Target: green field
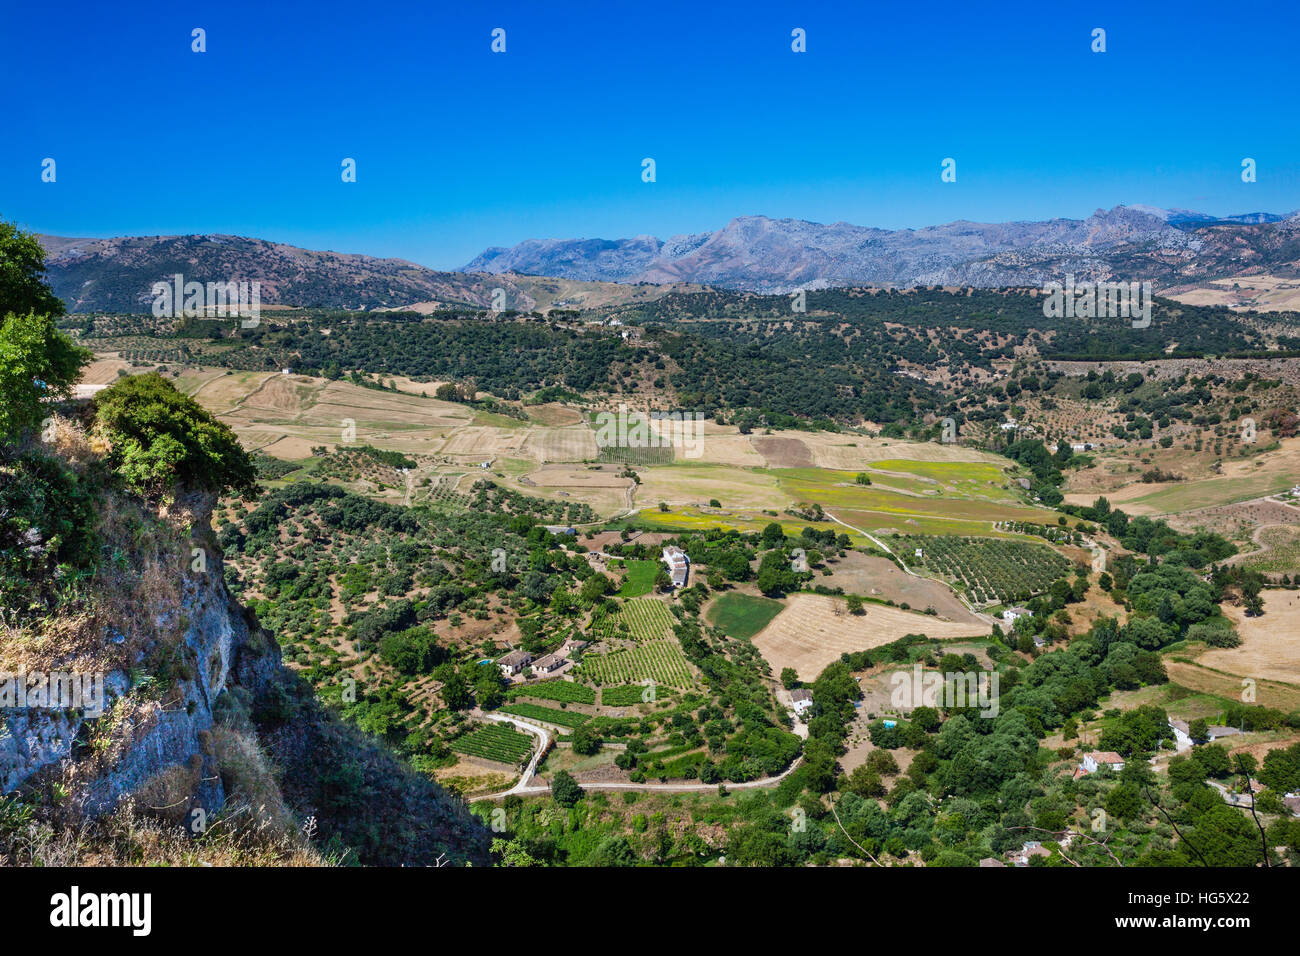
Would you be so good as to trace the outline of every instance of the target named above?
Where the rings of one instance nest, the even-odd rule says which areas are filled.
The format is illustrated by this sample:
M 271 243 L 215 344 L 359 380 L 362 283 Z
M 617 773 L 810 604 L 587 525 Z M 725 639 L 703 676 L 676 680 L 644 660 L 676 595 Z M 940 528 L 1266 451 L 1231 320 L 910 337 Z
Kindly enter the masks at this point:
M 568 728 L 576 728 L 590 720 L 590 715 L 536 705 L 528 703 L 511 703 L 499 708 L 500 712 L 549 723 Z
M 592 621 L 590 630 L 593 635 L 604 640 L 619 638 L 640 641 L 660 640 L 669 637 L 676 622 L 670 611 L 662 602 L 650 599 L 624 601 L 617 612 L 600 614 Z
M 660 567 L 660 563 L 652 560 L 634 560 L 626 560 L 627 574 L 617 595 L 627 598 L 638 597 L 651 592 Z
M 451 743 L 450 748 L 455 752 L 517 766 L 532 753 L 533 737 L 503 724 L 494 723 L 481 726 Z
M 602 706 L 615 706 L 619 707 L 632 706 L 643 702 L 648 688 L 643 685 L 612 685 L 601 688 L 601 700 Z
M 919 570 L 927 570 L 959 586 L 978 604 L 1025 600 L 1046 590 L 1054 581 L 1070 573 L 1072 562 L 1047 545 L 1019 541 L 957 536 L 907 536 L 901 539 L 900 552 L 907 563 Z M 923 558 L 915 558 L 916 548 L 922 549 Z
M 1221 477 L 1181 483 L 1132 500 L 1124 507 L 1141 506 L 1144 510 L 1137 513 L 1176 514 L 1197 509 L 1239 502 L 1286 491 L 1295 484 L 1295 476 L 1289 473 L 1252 475 L 1247 477 Z
M 693 683 L 687 660 L 678 642 L 674 639 L 649 641 L 632 648 L 617 650 L 607 654 L 587 654 L 581 666 L 583 675 L 598 683 L 626 684 L 652 679 L 655 683 L 678 688 L 689 688 Z
M 735 593 L 722 594 L 712 605 L 707 614 L 708 620 L 732 638 L 749 639 L 763 629 L 785 606 L 782 602 L 768 598 Z
M 523 697 L 569 703 L 594 704 L 596 698 L 595 689 L 582 684 L 563 680 L 551 680 L 512 688 L 508 692 L 508 696 L 512 699 Z
M 938 534 L 995 534 L 991 525 L 1002 520 L 1045 524 L 1055 522 L 1056 513 L 1023 503 L 1019 489 L 1008 486 L 1011 479 L 997 464 L 985 462 L 940 462 L 885 459 L 864 467 L 863 472 L 871 478 L 872 485 L 857 484 L 857 472 L 812 467 L 772 469 L 762 473 L 776 480 L 776 487 L 754 488 L 746 498 L 756 502 L 765 497 L 780 513 L 775 516 L 764 512 L 762 507 L 709 510 L 680 505 L 663 512 L 648 508 L 638 514 L 639 522 L 649 527 L 694 530 L 720 527 L 742 531 L 758 531 L 774 520 L 789 534 L 797 535 L 805 526 L 849 533 L 855 544 L 866 543 L 865 539 L 833 521 L 815 522 L 797 519 L 783 511 L 796 503 L 817 504 L 848 524 L 868 532 L 880 529 Z M 748 470 L 732 469 L 738 475 Z

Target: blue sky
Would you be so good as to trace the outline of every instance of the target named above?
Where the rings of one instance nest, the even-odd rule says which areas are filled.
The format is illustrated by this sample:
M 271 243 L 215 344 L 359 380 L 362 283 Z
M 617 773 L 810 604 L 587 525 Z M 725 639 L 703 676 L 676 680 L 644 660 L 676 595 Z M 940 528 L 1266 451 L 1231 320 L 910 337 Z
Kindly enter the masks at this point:
M 1098 207 L 1142 203 L 1222 214 L 1300 209 L 1300 105 L 1295 78 L 1299 13 L 1294 0 L 1240 5 L 1198 2 L 780 3 L 485 3 L 457 4 L 175 2 L 112 4 L 76 0 L 61 6 L 9 3 L 0 15 L 0 60 L 7 68 L 0 100 L 0 216 L 45 233 L 80 236 L 230 232 L 323 249 L 407 258 L 438 269 L 460 266 L 484 248 L 534 237 L 618 237 L 716 230 L 736 215 L 756 214 L 897 228 L 953 221 L 1085 217 Z M 957 159 L 957 183 L 940 183 L 940 162 Z M 1258 161 L 1258 182 L 1241 182 L 1242 157 Z M 340 181 L 342 158 L 357 159 L 357 183 Z M 207 30 L 207 53 L 190 52 L 193 27 Z M 489 51 L 494 27 L 506 29 L 507 53 Z M 794 27 L 807 30 L 807 53 L 790 52 Z M 1107 30 L 1107 53 L 1089 50 L 1094 27 Z M 656 159 L 657 183 L 641 182 L 642 158 Z M 57 161 L 57 182 L 40 182 L 43 158 Z

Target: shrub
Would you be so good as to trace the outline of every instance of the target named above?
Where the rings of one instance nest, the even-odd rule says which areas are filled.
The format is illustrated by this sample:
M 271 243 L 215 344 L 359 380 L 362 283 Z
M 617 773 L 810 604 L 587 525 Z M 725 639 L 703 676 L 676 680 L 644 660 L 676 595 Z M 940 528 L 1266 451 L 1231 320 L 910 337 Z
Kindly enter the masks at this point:
M 85 568 L 92 564 L 98 549 L 96 532 L 97 520 L 92 494 L 76 476 L 58 460 L 38 454 L 28 454 L 0 467 L 0 605 L 11 608 L 26 606 L 37 599 L 43 586 L 52 581 L 57 567 Z
M 233 432 L 157 373 L 124 378 L 99 394 L 95 403 L 97 423 L 112 445 L 110 460 L 131 487 L 155 495 L 178 483 L 185 487 L 220 492 L 230 489 L 250 499 L 257 488 L 255 464 L 238 442 Z

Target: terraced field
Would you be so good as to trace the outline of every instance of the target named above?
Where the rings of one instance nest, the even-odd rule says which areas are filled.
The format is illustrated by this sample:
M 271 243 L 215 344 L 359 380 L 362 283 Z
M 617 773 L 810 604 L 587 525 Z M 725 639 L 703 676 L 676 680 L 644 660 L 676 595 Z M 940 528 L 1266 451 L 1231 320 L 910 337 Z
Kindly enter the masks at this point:
M 579 727 L 591 719 L 590 715 L 527 703 L 511 703 L 499 708 L 500 712 L 572 729 Z
M 613 651 L 607 654 L 587 654 L 581 666 L 582 675 L 598 683 L 628 684 L 646 680 L 681 689 L 689 688 L 694 682 L 689 665 L 676 639 L 663 640 L 651 640 L 634 647 Z
M 471 756 L 506 764 L 516 767 L 532 753 L 533 737 L 503 724 L 493 723 L 482 726 L 459 738 L 450 745 L 453 751 Z
M 676 621 L 664 603 L 652 599 L 633 599 L 622 602 L 621 609 L 615 613 L 607 613 L 593 621 L 590 629 L 592 634 L 602 639 L 622 638 L 644 642 L 670 638 Z
M 632 706 L 643 702 L 647 694 L 648 687 L 644 685 L 612 685 L 601 688 L 601 706 L 618 707 Z
M 583 684 L 562 680 L 551 680 L 512 688 L 507 692 L 510 698 L 524 697 L 568 703 L 595 704 L 596 694 L 594 689 Z

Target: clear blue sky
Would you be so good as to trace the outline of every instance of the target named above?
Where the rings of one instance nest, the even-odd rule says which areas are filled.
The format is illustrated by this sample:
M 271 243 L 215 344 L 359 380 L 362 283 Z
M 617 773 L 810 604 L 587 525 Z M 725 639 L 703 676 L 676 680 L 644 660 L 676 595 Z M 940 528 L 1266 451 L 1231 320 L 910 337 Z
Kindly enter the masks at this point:
M 79 236 L 228 232 L 340 251 L 404 257 L 437 268 L 458 267 L 484 248 L 532 237 L 618 237 L 712 230 L 745 213 L 897 228 L 946 222 L 1077 217 L 1120 203 L 1192 208 L 1217 214 L 1300 209 L 1300 105 L 1296 77 L 1300 16 L 1296 2 L 1158 2 L 816 3 L 538 3 L 283 3 L 73 2 L 65 4 L 8 3 L 0 14 L 0 60 L 6 67 L 0 102 L 0 216 L 41 232 Z M 1242 184 L 1239 163 L 1247 155 L 1258 161 L 1258 183 Z M 942 158 L 958 160 L 958 183 L 940 183 Z M 358 160 L 358 183 L 340 182 L 342 158 Z M 489 52 L 492 28 L 507 29 L 507 53 Z M 1107 53 L 1090 52 L 1092 28 L 1107 29 Z M 193 27 L 207 29 L 207 53 L 190 52 Z M 807 30 L 807 54 L 789 50 L 794 27 Z M 641 182 L 641 159 L 656 159 L 658 182 Z M 39 181 L 44 157 L 57 161 L 57 183 Z

